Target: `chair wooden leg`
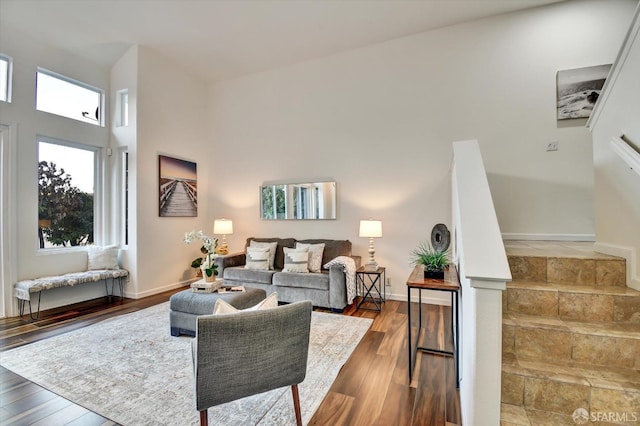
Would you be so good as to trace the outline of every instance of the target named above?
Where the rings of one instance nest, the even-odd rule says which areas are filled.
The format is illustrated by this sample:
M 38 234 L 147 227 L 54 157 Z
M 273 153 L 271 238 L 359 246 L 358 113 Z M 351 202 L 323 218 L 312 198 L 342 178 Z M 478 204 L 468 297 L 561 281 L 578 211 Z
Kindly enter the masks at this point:
M 302 422 L 300 406 L 298 388 L 297 384 L 293 384 L 295 385 L 292 385 L 292 390 L 294 406 L 296 418 L 296 422 L 297 426 L 302 426 Z
M 200 425 L 203 426 L 208 426 L 208 412 L 205 408 L 205 410 L 199 412 L 200 414 Z

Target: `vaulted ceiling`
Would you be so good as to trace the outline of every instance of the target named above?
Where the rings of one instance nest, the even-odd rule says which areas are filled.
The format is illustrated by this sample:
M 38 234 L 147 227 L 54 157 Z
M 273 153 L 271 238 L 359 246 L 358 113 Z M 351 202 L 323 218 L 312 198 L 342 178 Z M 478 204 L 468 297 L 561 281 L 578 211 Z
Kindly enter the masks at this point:
M 562 1 L 556 0 L 278 0 L 0 0 L 0 24 L 9 30 L 20 30 L 15 34 L 25 34 L 106 65 L 112 65 L 132 44 L 144 45 L 183 65 L 205 81 L 220 80 L 279 67 L 433 29 L 490 16 Z

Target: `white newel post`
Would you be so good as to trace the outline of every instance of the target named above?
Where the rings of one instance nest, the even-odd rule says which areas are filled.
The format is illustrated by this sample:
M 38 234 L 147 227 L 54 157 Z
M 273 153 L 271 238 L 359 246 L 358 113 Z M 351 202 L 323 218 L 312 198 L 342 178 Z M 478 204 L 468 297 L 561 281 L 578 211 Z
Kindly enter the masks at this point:
M 463 316 L 462 320 L 463 328 L 462 336 L 463 342 L 461 399 L 464 423 L 468 425 L 498 425 L 500 418 L 502 331 L 502 290 L 495 287 L 505 286 L 505 282 L 486 281 L 473 279 L 463 290 Z

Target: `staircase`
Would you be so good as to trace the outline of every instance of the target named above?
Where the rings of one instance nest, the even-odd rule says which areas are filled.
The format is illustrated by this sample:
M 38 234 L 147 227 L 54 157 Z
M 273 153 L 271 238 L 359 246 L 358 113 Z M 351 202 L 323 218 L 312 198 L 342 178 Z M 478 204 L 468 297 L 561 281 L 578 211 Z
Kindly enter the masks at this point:
M 509 242 L 505 243 L 513 279 L 503 294 L 503 341 L 501 425 L 551 425 L 555 426 L 584 424 L 640 425 L 640 292 L 626 287 L 625 260 L 593 252 L 591 243 Z

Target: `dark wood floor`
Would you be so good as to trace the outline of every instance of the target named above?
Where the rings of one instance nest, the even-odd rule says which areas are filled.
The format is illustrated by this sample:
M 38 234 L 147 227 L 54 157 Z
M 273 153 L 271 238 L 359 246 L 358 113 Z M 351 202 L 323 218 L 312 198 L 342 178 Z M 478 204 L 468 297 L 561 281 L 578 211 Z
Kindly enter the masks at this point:
M 455 372 L 452 358 L 418 352 L 416 365 L 412 383 L 408 381 L 407 302 L 387 301 L 381 313 L 363 310 L 347 309 L 344 314 L 374 319 L 372 326 L 342 369 L 323 402 L 310 421 L 309 425 L 434 425 L 461 425 L 459 394 L 455 387 Z M 86 326 L 108 318 L 142 309 L 168 300 L 179 289 L 138 300 L 111 298 L 104 298 L 43 312 L 38 321 L 29 321 L 23 318 L 0 319 L 0 350 L 6 350 Z M 115 425 L 110 421 L 32 383 L 0 366 L 0 425 Z M 423 342 L 424 346 L 452 348 L 448 307 L 423 304 Z M 413 304 L 411 313 L 417 313 Z

